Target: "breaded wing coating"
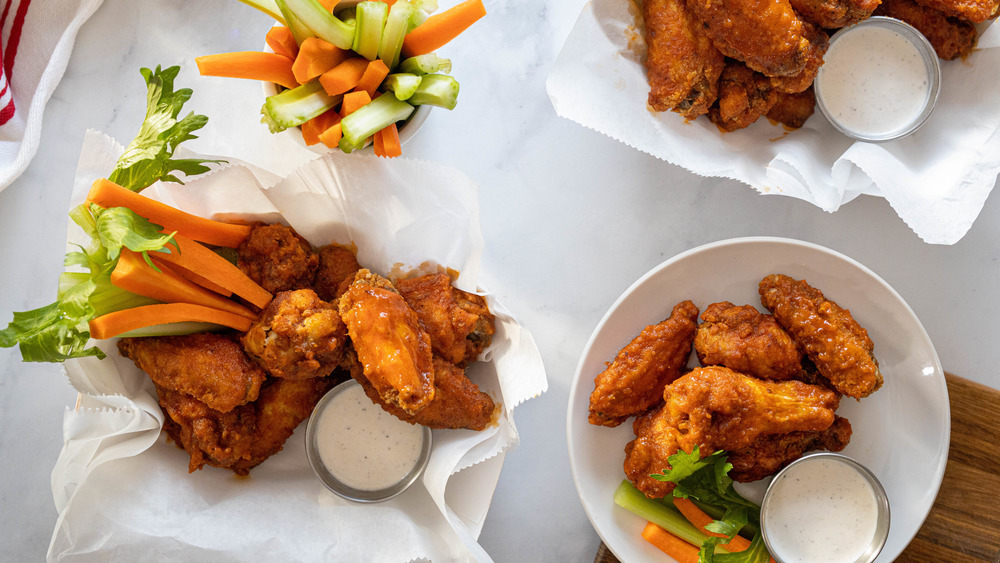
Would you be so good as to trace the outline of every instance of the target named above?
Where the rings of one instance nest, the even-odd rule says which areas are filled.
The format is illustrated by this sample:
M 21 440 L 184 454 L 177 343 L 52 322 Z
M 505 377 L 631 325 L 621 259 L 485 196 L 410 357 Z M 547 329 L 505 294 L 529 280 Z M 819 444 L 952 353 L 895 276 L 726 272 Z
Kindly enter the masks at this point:
M 684 0 L 644 0 L 643 7 L 647 56 L 645 63 L 650 89 L 648 105 L 656 111 L 672 110 L 688 118 L 694 118 L 705 113 L 717 97 L 717 82 L 724 66 L 723 56 L 689 13 Z
M 804 35 L 809 42 L 809 46 L 805 52 L 806 63 L 804 69 L 797 74 L 790 76 L 784 76 L 770 77 L 771 86 L 779 93 L 792 94 L 804 92 L 811 87 L 823 63 L 823 59 L 829 47 L 829 37 L 823 29 L 806 22 L 803 26 Z
M 851 25 L 869 17 L 879 4 L 879 0 L 790 0 L 792 7 L 804 20 L 819 27 L 827 29 L 835 29 Z
M 659 474 L 671 467 L 668 458 L 678 452 L 677 429 L 673 427 L 669 412 L 663 408 L 658 408 L 637 417 L 633 423 L 633 428 L 636 438 L 625 446 L 624 472 L 630 481 L 649 498 L 661 498 L 669 495 L 675 486 L 672 482 L 662 481 L 652 478 L 652 474 Z M 710 452 L 700 451 L 702 457 Z
M 926 7 L 911 0 L 883 0 L 874 14 L 896 18 L 910 24 L 924 35 L 934 48 L 939 58 L 946 60 L 952 60 L 969 55 L 976 44 L 977 32 L 973 24 L 960 18 L 950 16 L 935 8 Z
M 276 295 L 242 338 L 245 351 L 272 376 L 289 379 L 299 379 L 328 376 L 342 360 L 347 333 L 336 306 L 320 299 L 312 289 L 280 292 Z
M 883 379 L 873 352 L 874 345 L 865 329 L 856 322 L 848 310 L 825 298 L 821 291 L 809 285 L 805 280 L 797 281 L 786 275 L 772 274 L 760 281 L 759 290 L 762 304 L 770 311 L 781 326 L 790 333 L 822 375 L 829 380 L 835 389 L 847 396 L 858 399 L 870 395 L 882 385 Z
M 225 413 L 256 399 L 265 377 L 264 371 L 247 357 L 238 341 L 224 335 L 212 333 L 199 333 L 182 336 L 124 338 L 119 341 L 118 348 L 122 356 L 133 360 L 138 367 L 147 373 L 158 387 L 192 396 L 212 409 Z
M 157 386 L 156 390 L 161 408 L 165 415 L 164 430 L 173 441 L 190 455 L 189 472 L 197 470 L 208 464 L 213 466 L 227 468 L 250 455 L 253 433 L 256 427 L 255 409 L 252 404 L 241 405 L 225 413 L 211 408 L 192 396 Z
M 250 233 L 237 250 L 238 257 L 237 266 L 248 276 L 270 293 L 310 287 L 318 264 L 318 257 L 313 251 L 310 244 L 289 227 L 279 224 L 268 225 L 260 223 L 252 224 Z
M 366 377 L 384 401 L 412 414 L 427 406 L 434 399 L 434 377 L 430 337 L 422 327 L 416 314 L 387 279 L 362 268 L 339 302 L 339 310 Z
M 769 76 L 792 76 L 802 72 L 806 65 L 809 41 L 805 36 L 804 23 L 793 10 L 789 0 L 686 0 L 691 14 L 702 23 L 705 31 L 715 45 L 725 56 L 745 62 L 748 67 Z
M 784 434 L 764 436 L 746 448 L 728 452 L 728 462 L 734 466 L 728 475 L 736 481 L 743 482 L 755 481 L 774 474 L 793 461 L 799 458 L 806 452 L 817 450 L 824 450 L 836 452 L 843 450 L 850 441 L 852 430 L 850 423 L 846 418 L 835 416 L 834 421 L 827 429 L 820 431 L 801 431 Z
M 462 366 L 474 361 L 489 344 L 495 331 L 494 320 L 483 297 L 465 292 L 453 287 L 447 274 L 432 274 L 418 277 L 398 280 L 394 285 L 400 294 L 417 315 L 422 326 L 430 336 L 433 352 L 451 363 Z
M 674 307 L 670 317 L 658 324 L 648 326 L 616 355 L 614 360 L 595 379 L 595 388 L 590 397 L 589 420 L 591 424 L 613 427 L 617 426 L 630 416 L 639 414 L 656 405 L 662 400 L 664 386 L 679 377 L 682 369 L 686 366 L 697 326 L 698 308 L 690 301 L 683 301 Z
M 981 23 L 997 16 L 1000 9 L 1000 0 L 919 0 L 919 4 L 942 12 L 950 16 L 974 23 Z
M 355 253 L 352 249 L 339 245 L 331 244 L 318 249 L 318 264 L 313 283 L 313 288 L 319 297 L 325 301 L 334 302 L 339 298 L 353 280 L 357 272 L 361 267 L 358 262 Z
M 702 365 L 721 365 L 741 373 L 762 379 L 775 380 L 797 379 L 802 371 L 802 352 L 789 334 L 780 327 L 772 316 L 763 314 L 751 305 L 736 306 L 729 302 L 710 304 L 701 315 L 703 322 L 699 325 L 694 342 L 694 348 Z
M 747 127 L 769 111 L 777 103 L 778 93 L 773 87 L 769 78 L 752 70 L 739 61 L 729 60 L 720 80 L 719 99 L 710 109 L 708 115 L 709 119 L 724 131 L 733 131 Z
M 777 101 L 767 113 L 766 118 L 779 122 L 791 129 L 800 128 L 815 111 L 815 98 L 814 89 L 810 87 L 804 91 L 796 94 L 779 93 Z

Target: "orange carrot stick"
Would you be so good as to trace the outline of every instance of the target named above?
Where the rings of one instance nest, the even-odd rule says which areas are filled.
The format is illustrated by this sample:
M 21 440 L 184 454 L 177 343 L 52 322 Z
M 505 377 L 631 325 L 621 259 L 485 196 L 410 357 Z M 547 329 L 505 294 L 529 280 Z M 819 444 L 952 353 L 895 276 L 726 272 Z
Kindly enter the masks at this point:
M 405 36 L 402 51 L 405 56 L 409 57 L 433 52 L 453 39 L 478 20 L 487 14 L 482 0 L 467 0 L 443 12 L 430 16 L 421 24 Z
M 368 64 L 368 60 L 362 57 L 356 57 L 347 59 L 321 75 L 319 79 L 320 83 L 328 94 L 332 96 L 348 92 L 357 86 L 361 79 Z
M 252 319 L 256 319 L 257 315 L 246 307 L 184 279 L 167 266 L 160 266 L 161 271 L 157 272 L 145 262 L 141 254 L 127 249 L 122 249 L 120 257 L 110 277 L 111 283 L 116 287 L 135 294 L 170 303 L 176 302 L 197 304 L 225 311 Z
M 263 309 L 273 296 L 226 259 L 193 240 L 176 233 L 173 242 L 166 246 L 173 251 L 169 253 L 157 253 L 157 259 L 176 269 L 192 271 L 209 279 L 259 308 Z
M 378 87 L 389 73 L 389 69 L 381 59 L 375 59 L 369 62 L 355 90 L 367 92 L 370 98 L 374 98 Z
M 342 102 L 340 114 L 342 118 L 349 115 L 358 109 L 371 102 L 371 98 L 366 91 L 355 91 L 345 94 Z
M 192 239 L 213 245 L 235 248 L 249 235 L 250 227 L 246 225 L 229 224 L 200 217 L 190 214 L 127 189 L 106 179 L 99 179 L 94 182 L 86 200 L 102 207 L 126 207 L 155 224 L 163 226 L 164 232 L 176 231 Z
M 339 4 L 340 0 L 319 0 L 319 3 L 328 11 L 332 13 L 333 9 Z
M 276 83 L 287 88 L 293 88 L 298 85 L 292 70 L 292 60 L 280 54 L 255 51 L 244 51 L 200 56 L 195 59 L 201 75 L 259 80 Z
M 149 253 L 149 257 L 155 266 L 161 269 L 169 269 L 174 273 L 191 282 L 224 297 L 230 297 L 232 292 L 210 280 L 194 272 L 176 266 L 168 266 L 166 262 L 159 260 L 156 256 L 157 253 Z
M 649 521 L 642 532 L 642 537 L 647 541 L 655 546 L 669 556 L 681 563 L 697 563 L 699 560 L 699 548 L 690 544 Z
M 295 78 L 299 84 L 303 84 L 330 70 L 352 56 L 352 51 L 341 49 L 328 42 L 316 37 L 310 37 L 303 42 L 291 68 Z
M 401 156 L 401 145 L 397 125 L 394 123 L 375 133 L 374 143 L 375 155 L 390 158 Z
M 157 325 L 181 322 L 208 322 L 232 328 L 242 332 L 248 331 L 253 321 L 246 317 L 200 305 L 185 303 L 170 303 L 141 306 L 105 314 L 89 321 L 89 328 L 92 337 L 96 339 L 107 339 L 134 330 Z
M 342 137 L 342 128 L 341 123 L 338 122 L 319 135 L 319 140 L 330 149 L 337 148 Z
M 684 515 L 687 520 L 699 530 L 710 536 L 719 537 L 726 537 L 726 535 L 710 531 L 705 527 L 715 521 L 712 517 L 703 511 L 688 498 L 674 497 L 672 500 L 675 507 Z M 750 547 L 751 542 L 740 535 L 736 535 L 727 543 L 718 545 L 731 552 L 738 552 L 746 550 Z
M 284 26 L 274 26 L 268 32 L 265 37 L 266 44 L 276 53 L 287 57 L 291 59 L 295 59 L 298 53 L 299 47 L 290 30 Z
M 331 127 L 340 123 L 341 117 L 334 109 L 331 109 L 308 121 L 302 124 L 301 129 L 304 141 L 309 146 L 319 143 L 321 134 Z

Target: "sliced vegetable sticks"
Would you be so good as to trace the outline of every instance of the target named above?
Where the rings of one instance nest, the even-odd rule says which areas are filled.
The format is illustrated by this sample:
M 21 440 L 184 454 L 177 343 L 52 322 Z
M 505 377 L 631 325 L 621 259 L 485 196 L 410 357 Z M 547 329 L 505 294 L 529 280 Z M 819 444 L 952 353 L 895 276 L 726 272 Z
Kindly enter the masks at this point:
M 211 76 L 252 79 L 276 83 L 287 88 L 293 88 L 299 83 L 294 75 L 292 60 L 281 54 L 255 51 L 244 51 L 201 56 L 195 59 L 200 73 L 204 76 Z
M 141 306 L 105 314 L 88 322 L 91 337 L 97 339 L 108 339 L 135 330 L 151 326 L 182 322 L 207 322 L 231 328 L 243 332 L 248 331 L 253 321 L 247 317 L 208 307 L 186 303 L 170 303 Z
M 439 14 L 433 15 L 412 31 L 405 37 L 402 49 L 403 54 L 408 57 L 430 53 L 441 47 L 456 37 L 487 13 L 481 0 L 467 0 Z
M 297 83 L 287 87 L 292 88 L 300 84 L 305 83 L 335 67 L 353 55 L 351 51 L 338 48 L 334 45 L 316 37 L 312 37 L 305 40 L 302 44 L 291 68 Z

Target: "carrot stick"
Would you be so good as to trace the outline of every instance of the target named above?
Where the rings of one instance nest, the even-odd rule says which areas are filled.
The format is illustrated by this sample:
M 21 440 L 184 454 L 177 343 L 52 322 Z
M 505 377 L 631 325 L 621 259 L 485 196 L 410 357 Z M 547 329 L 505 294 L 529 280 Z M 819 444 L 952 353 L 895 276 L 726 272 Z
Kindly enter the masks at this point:
M 345 94 L 342 102 L 340 114 L 342 118 L 349 115 L 358 109 L 371 102 L 371 98 L 366 91 L 355 91 Z
M 710 531 L 705 527 L 715 521 L 712 517 L 703 511 L 688 498 L 673 497 L 673 504 L 691 524 L 704 533 L 710 536 L 719 537 L 727 537 L 723 534 Z M 718 545 L 732 552 L 738 552 L 743 551 L 749 548 L 751 542 L 739 535 L 735 535 L 728 543 Z
M 150 253 L 150 258 L 155 266 L 161 269 L 169 269 L 178 275 L 187 280 L 208 290 L 225 297 L 230 297 L 233 292 L 192 271 L 183 269 L 177 266 L 168 266 L 166 262 L 159 260 L 155 255 L 159 253 Z
M 299 47 L 288 27 L 282 26 L 274 26 L 268 32 L 265 37 L 266 44 L 276 53 L 287 57 L 294 60 L 298 53 Z
M 401 156 L 401 145 L 397 125 L 394 123 L 377 132 L 374 136 L 375 155 L 390 158 Z
M 245 332 L 251 327 L 253 321 L 246 317 L 200 305 L 185 303 L 170 303 L 141 306 L 105 314 L 89 321 L 89 328 L 92 337 L 96 339 L 107 339 L 134 330 L 156 325 L 181 322 L 205 322 L 217 324 Z
M 179 250 L 179 252 L 157 253 L 157 259 L 176 269 L 192 271 L 204 277 L 212 279 L 216 283 L 259 308 L 264 308 L 272 298 L 271 294 L 261 287 L 244 273 L 239 268 L 206 247 L 180 234 L 175 234 L 173 243 L 168 244 L 168 249 Z
M 320 134 L 324 132 L 331 127 L 340 123 L 341 117 L 334 109 L 331 109 L 302 124 L 301 129 L 304 141 L 309 146 L 316 144 L 320 142 Z
M 356 87 L 360 81 L 368 64 L 368 60 L 361 57 L 357 57 L 347 59 L 321 75 L 319 79 L 320 83 L 328 94 L 332 96 L 345 93 Z
M 249 235 L 250 227 L 246 225 L 229 224 L 200 217 L 187 213 L 127 189 L 106 179 L 99 179 L 94 182 L 86 200 L 102 207 L 126 207 L 155 224 L 163 226 L 164 232 L 176 231 L 192 239 L 213 245 L 235 248 Z
M 370 98 L 374 98 L 376 91 L 381 83 L 389 73 L 389 69 L 381 59 L 375 59 L 369 62 L 355 90 L 360 91 L 366 91 Z
M 453 39 L 486 14 L 485 8 L 481 0 L 467 0 L 443 12 L 431 16 L 405 36 L 402 51 L 406 57 L 416 56 L 433 52 Z
M 342 127 L 339 122 L 325 131 L 319 134 L 319 140 L 330 149 L 337 148 L 342 137 Z
M 699 548 L 690 544 L 651 522 L 647 522 L 647 524 L 642 532 L 642 537 L 679 563 L 697 563 L 699 560 Z
M 298 85 L 292 70 L 292 60 L 282 54 L 254 51 L 244 51 L 201 56 L 195 59 L 201 75 L 223 77 L 251 79 L 276 83 L 287 88 L 293 88 Z
M 310 37 L 303 42 L 291 68 L 295 78 L 299 84 L 303 84 L 330 70 L 352 56 L 352 51 L 341 49 L 332 44 L 317 37 Z
M 382 130 L 378 130 L 373 136 L 373 150 L 375 155 L 381 157 L 386 157 L 383 137 Z
M 328 11 L 332 13 L 333 10 L 340 1 L 341 0 L 319 0 L 319 3 Z
M 110 277 L 111 283 L 116 287 L 135 294 L 170 303 L 192 303 L 225 311 L 252 319 L 256 319 L 257 315 L 248 308 L 184 279 L 167 266 L 161 266 L 161 271 L 157 272 L 145 262 L 141 254 L 127 249 L 122 249 L 120 257 Z

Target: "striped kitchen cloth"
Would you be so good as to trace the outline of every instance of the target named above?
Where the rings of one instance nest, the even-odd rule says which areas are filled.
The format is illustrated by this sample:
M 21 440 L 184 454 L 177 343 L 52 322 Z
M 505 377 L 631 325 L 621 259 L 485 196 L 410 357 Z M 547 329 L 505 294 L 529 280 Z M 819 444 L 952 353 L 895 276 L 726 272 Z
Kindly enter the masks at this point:
M 0 59 L 2 63 L 0 70 L 0 190 L 4 189 L 24 171 L 37 151 L 41 130 L 43 109 L 65 72 L 78 29 L 100 6 L 102 0 L 0 0 Z

